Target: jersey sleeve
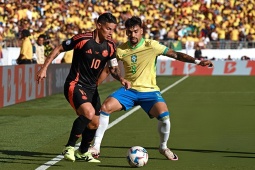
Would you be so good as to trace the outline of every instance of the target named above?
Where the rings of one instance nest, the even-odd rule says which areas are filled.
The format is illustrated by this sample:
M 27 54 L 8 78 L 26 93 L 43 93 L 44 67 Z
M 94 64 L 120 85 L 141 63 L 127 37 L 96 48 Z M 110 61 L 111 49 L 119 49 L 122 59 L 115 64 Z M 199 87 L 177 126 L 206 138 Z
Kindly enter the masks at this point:
M 116 47 L 115 43 L 112 42 L 108 43 L 108 44 L 110 48 L 110 53 L 108 61 L 108 65 L 109 67 L 118 66 L 118 63 L 116 57 Z
M 118 46 L 116 52 L 116 57 L 118 60 L 122 60 L 123 56 L 125 49 L 124 51 L 125 47 L 124 44 L 122 44 Z
M 158 41 L 152 40 L 151 42 L 151 46 L 152 46 L 154 50 L 157 55 L 165 55 L 169 49 L 169 48 L 164 45 L 160 44 Z
M 116 47 L 115 43 L 111 42 L 108 41 L 109 49 L 110 47 L 109 53 L 110 51 L 109 56 L 109 60 L 111 60 L 115 58 L 116 58 Z
M 78 34 L 74 36 L 70 39 L 68 39 L 62 42 L 62 44 L 64 51 L 69 51 L 75 48 L 77 44 L 84 40 L 85 40 L 84 36 L 80 34 Z

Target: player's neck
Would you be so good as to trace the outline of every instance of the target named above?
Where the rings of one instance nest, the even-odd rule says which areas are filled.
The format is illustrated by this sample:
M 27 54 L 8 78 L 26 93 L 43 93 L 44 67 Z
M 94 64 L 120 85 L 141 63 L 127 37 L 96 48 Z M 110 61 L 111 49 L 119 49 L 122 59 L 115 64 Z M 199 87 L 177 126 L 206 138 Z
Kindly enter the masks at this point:
M 93 39 L 99 44 L 100 44 L 106 40 L 104 38 L 99 36 L 99 34 L 97 30 L 94 30 Z
M 129 41 L 128 42 L 129 47 L 132 49 L 138 48 L 139 47 L 143 44 L 144 40 L 144 38 L 141 38 L 140 41 L 137 42 L 139 43 L 133 44 Z

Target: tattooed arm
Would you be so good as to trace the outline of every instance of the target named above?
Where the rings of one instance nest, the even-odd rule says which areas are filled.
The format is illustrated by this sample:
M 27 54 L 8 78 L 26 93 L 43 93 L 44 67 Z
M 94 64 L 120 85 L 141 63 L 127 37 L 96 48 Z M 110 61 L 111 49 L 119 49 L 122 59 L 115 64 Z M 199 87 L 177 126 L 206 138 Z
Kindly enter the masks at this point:
M 212 67 L 213 65 L 213 63 L 209 60 L 197 60 L 194 58 L 184 53 L 178 52 L 172 51 L 174 50 L 169 49 L 166 54 L 166 56 L 170 57 L 183 62 L 193 63 L 199 65 L 204 66 L 208 66 Z
M 121 82 L 122 85 L 126 87 L 126 89 L 132 88 L 131 87 L 131 83 L 125 79 L 121 76 L 120 70 L 118 66 L 112 66 L 114 67 L 109 67 L 109 70 L 112 76 L 112 77 Z
M 114 67 L 109 67 L 109 70 L 113 78 L 114 78 L 119 81 L 121 81 L 121 79 L 123 79 L 121 75 L 120 70 L 118 66 L 112 66 Z

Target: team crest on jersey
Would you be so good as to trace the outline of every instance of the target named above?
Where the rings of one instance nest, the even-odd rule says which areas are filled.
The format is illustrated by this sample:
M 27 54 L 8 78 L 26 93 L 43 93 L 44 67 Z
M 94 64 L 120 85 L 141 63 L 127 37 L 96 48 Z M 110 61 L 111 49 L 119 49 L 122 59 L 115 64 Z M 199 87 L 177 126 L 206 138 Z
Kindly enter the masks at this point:
M 66 45 L 70 45 L 71 44 L 71 40 L 69 38 L 66 42 Z
M 136 63 L 137 61 L 137 56 L 136 55 L 132 55 L 131 57 L 131 61 L 132 63 Z
M 132 74 L 135 74 L 137 70 L 137 56 L 133 54 L 131 57 L 131 70 Z
M 102 56 L 105 57 L 109 56 L 108 55 L 108 51 L 107 50 L 103 50 L 102 52 Z

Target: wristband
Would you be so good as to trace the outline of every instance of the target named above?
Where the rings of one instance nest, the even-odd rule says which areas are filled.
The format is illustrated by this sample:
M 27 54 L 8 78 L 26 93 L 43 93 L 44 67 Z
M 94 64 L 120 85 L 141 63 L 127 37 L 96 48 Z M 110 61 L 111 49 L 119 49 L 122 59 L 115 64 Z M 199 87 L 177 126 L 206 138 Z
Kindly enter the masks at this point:
M 195 60 L 194 63 L 198 65 L 202 62 L 199 60 Z

